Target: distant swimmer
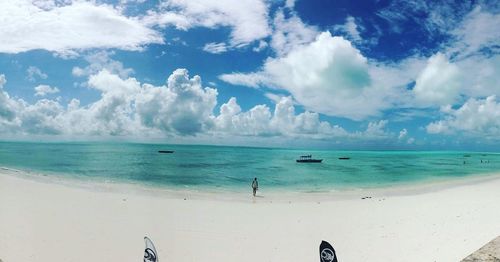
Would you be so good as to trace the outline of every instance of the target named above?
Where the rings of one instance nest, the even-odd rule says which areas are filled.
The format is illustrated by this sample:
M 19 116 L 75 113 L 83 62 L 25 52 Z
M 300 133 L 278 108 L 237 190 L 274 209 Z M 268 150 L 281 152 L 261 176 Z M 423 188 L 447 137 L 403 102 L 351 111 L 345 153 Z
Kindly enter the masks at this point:
M 256 193 L 258 189 L 258 183 L 257 178 L 254 178 L 253 182 L 252 183 L 253 195 L 255 198 L 256 194 Z

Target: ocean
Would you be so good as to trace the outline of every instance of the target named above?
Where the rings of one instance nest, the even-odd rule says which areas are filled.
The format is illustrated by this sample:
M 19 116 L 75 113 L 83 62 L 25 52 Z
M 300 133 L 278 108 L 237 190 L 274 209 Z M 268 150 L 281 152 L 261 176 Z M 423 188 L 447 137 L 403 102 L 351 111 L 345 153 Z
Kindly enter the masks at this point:
M 87 180 L 138 184 L 150 186 L 180 189 L 235 191 L 248 190 L 253 178 L 257 176 L 261 188 L 272 190 L 287 190 L 301 192 L 310 192 L 391 186 L 457 178 L 468 176 L 476 176 L 500 171 L 500 153 L 474 152 L 418 151 L 337 151 L 216 146 L 119 143 L 46 143 L 24 142 L 0 142 L 0 166 L 43 174 L 49 176 Z M 305 154 L 322 159 L 324 163 L 295 163 L 298 157 Z M 157 150 L 174 150 L 174 154 L 160 154 Z M 339 160 L 339 157 L 349 157 L 349 160 Z

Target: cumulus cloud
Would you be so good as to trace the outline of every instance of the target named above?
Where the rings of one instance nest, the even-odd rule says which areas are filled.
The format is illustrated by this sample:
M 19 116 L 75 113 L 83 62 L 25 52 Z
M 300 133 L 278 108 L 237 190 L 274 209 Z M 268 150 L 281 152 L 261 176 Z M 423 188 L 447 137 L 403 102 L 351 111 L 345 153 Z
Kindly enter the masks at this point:
M 16 102 L 17 101 L 12 100 L 8 94 L 8 93 L 3 90 L 3 88 L 7 81 L 4 75 L 0 73 L 0 117 L 4 120 L 10 121 L 15 117 Z
M 362 137 L 375 138 L 385 138 L 391 135 L 389 133 L 385 131 L 386 125 L 388 124 L 388 120 L 383 119 L 378 121 L 369 122 L 367 127 L 365 131 L 361 133 L 358 132 L 359 135 L 362 135 Z
M 3 19 L 2 23 L 9 26 L 0 26 L 0 35 L 5 36 L 0 43 L 0 52 L 7 53 L 16 53 L 39 49 L 42 49 L 62 54 L 71 54 L 79 50 L 95 48 L 117 48 L 127 50 L 141 50 L 144 45 L 152 43 L 162 43 L 163 39 L 159 33 L 143 25 L 137 18 L 124 16 L 117 8 L 110 5 L 96 4 L 92 2 L 78 1 L 66 3 L 51 1 L 37 1 L 21 0 L 19 1 L 1 1 L 0 6 L 0 15 Z
M 430 123 L 426 128 L 427 132 L 433 134 L 446 134 L 457 133 L 497 140 L 500 138 L 500 102 L 498 102 L 496 96 L 490 96 L 484 99 L 477 99 L 471 98 L 458 109 L 454 109 L 449 106 L 443 107 L 440 111 L 445 115 L 444 119 Z
M 43 79 L 47 79 L 48 75 L 43 72 L 37 67 L 33 66 L 29 66 L 26 72 L 27 72 L 28 76 L 27 77 L 28 81 L 33 82 L 34 82 L 38 79 L 36 78 Z
M 5 134 L 8 133 L 12 133 L 17 131 L 19 126 L 19 120 L 17 116 L 17 113 L 23 105 L 22 100 L 21 101 L 11 98 L 7 92 L 3 90 L 4 86 L 7 81 L 4 75 L 0 73 L 0 131 Z
M 35 96 L 45 96 L 48 94 L 54 94 L 59 92 L 60 90 L 56 87 L 52 87 L 48 85 L 39 85 L 34 88 L 35 92 Z
M 439 53 L 429 58 L 427 66 L 423 70 L 418 76 L 416 80 L 416 84 L 413 90 L 417 100 L 425 105 L 438 105 L 452 104 L 456 100 L 460 90 L 461 76 L 458 66 L 449 62 L 445 55 Z
M 190 79 L 186 69 L 177 69 L 168 77 L 167 86 L 158 88 L 150 85 L 145 85 L 136 101 L 136 109 L 143 125 L 159 129 L 167 132 L 172 131 L 179 134 L 192 135 L 205 131 L 211 127 L 211 117 L 217 102 L 217 90 L 212 88 L 202 88 L 201 83 L 201 79 L 198 75 Z
M 240 1 L 235 5 L 233 1 L 229 0 L 168 0 L 161 2 L 159 11 L 153 11 L 143 18 L 144 24 L 166 26 L 172 25 L 181 30 L 186 30 L 195 27 L 205 27 L 210 28 L 227 27 L 231 27 L 230 42 L 230 46 L 238 46 L 245 45 L 268 36 L 270 32 L 267 19 L 268 15 L 268 6 L 264 0 L 244 0 Z
M 370 123 L 366 131 L 349 133 L 341 127 L 321 120 L 318 113 L 307 111 L 297 114 L 292 97 L 284 96 L 277 99 L 273 110 L 265 104 L 255 106 L 244 112 L 234 97 L 222 104 L 216 113 L 217 97 L 217 90 L 213 88 L 203 87 L 199 76 L 190 77 L 186 69 L 177 69 L 168 78 L 165 85 L 157 86 L 146 83 L 141 83 L 132 77 L 123 78 L 104 69 L 88 77 L 88 87 L 99 91 L 101 95 L 98 100 L 87 105 L 81 105 L 79 99 L 73 99 L 65 105 L 59 100 L 41 99 L 32 104 L 11 98 L 2 88 L 6 81 L 4 76 L 0 74 L 0 129 L 3 135 L 41 135 L 79 137 L 105 137 L 114 136 L 147 138 L 148 137 L 256 137 L 264 138 L 269 137 L 315 139 L 327 141 L 331 139 L 385 139 L 389 136 L 384 130 L 387 120 Z
M 298 46 L 283 57 L 268 58 L 260 71 L 247 74 L 238 73 L 221 75 L 220 79 L 233 84 L 247 85 L 253 87 L 264 86 L 288 91 L 298 103 L 304 106 L 309 110 L 329 115 L 346 117 L 357 120 L 363 119 L 369 116 L 376 116 L 384 109 L 393 105 L 388 97 L 395 97 L 403 89 L 379 84 L 387 80 L 378 76 L 372 77 L 369 73 L 377 71 L 377 67 L 371 69 L 366 58 L 348 41 L 341 37 L 332 37 L 329 32 L 323 32 L 314 41 L 306 45 Z
M 307 111 L 296 115 L 294 104 L 291 97 L 282 97 L 276 104 L 273 112 L 265 105 L 258 105 L 245 112 L 241 112 L 241 108 L 237 103 L 236 98 L 232 97 L 229 101 L 220 107 L 220 114 L 215 118 L 216 132 L 222 132 L 235 135 L 258 136 L 273 136 L 296 137 L 307 137 L 322 138 L 348 136 L 348 133 L 342 128 L 338 126 L 331 126 L 328 122 L 320 121 L 317 113 Z
M 129 77 L 124 79 L 104 69 L 89 77 L 88 86 L 100 92 L 101 99 L 82 107 L 79 100 L 73 98 L 67 106 L 62 106 L 58 100 L 42 99 L 33 104 L 12 99 L 4 90 L 0 94 L 0 129 L 7 131 L 7 127 L 12 127 L 12 132 L 16 134 L 33 134 L 79 136 L 143 136 L 163 134 L 178 135 L 192 135 L 203 132 L 213 126 L 213 110 L 216 104 L 217 90 L 210 88 L 202 88 L 200 76 L 189 77 L 187 70 L 179 69 L 172 73 L 164 86 L 155 86 L 148 84 L 142 84 L 134 78 Z M 55 90 L 47 86 L 38 88 L 40 92 L 51 92 Z M 5 82 L 5 77 L 1 74 L 0 81 L 0 89 Z

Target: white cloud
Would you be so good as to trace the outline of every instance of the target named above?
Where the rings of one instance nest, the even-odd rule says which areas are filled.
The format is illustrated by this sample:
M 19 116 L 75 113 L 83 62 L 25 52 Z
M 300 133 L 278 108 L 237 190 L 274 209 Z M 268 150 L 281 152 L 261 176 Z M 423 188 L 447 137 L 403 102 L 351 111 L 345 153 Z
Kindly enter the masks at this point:
M 267 92 L 263 95 L 275 103 L 279 103 L 283 97 L 287 97 L 283 95 L 274 94 L 276 93 Z M 295 105 L 295 102 L 294 103 Z
M 19 120 L 17 116 L 17 113 L 22 106 L 22 101 L 16 100 L 10 97 L 8 93 L 2 89 L 7 82 L 4 75 L 0 73 L 0 129 L 1 133 L 5 134 L 10 133 L 16 133 L 19 129 Z
M 167 86 L 161 87 L 156 87 L 149 85 L 144 85 L 139 96 L 136 98 L 136 110 L 142 124 L 147 127 L 156 128 L 165 132 L 172 132 L 177 134 L 192 135 L 211 129 L 213 110 L 217 102 L 217 90 L 212 88 L 202 88 L 201 83 L 201 79 L 198 75 L 190 78 L 186 69 L 177 69 L 168 77 Z
M 33 66 L 29 66 L 27 70 L 28 75 L 27 78 L 30 82 L 34 82 L 38 79 L 36 78 L 43 79 L 47 79 L 48 75 L 44 73 L 37 67 Z
M 279 9 L 276 13 L 274 20 L 273 19 L 274 30 L 272 34 L 271 41 L 270 45 L 273 49 L 279 56 L 283 56 L 295 48 L 301 45 L 307 44 L 314 40 L 319 33 L 317 28 L 306 24 L 298 17 L 296 13 L 292 12 L 290 17 L 286 19 L 285 14 L 283 9 Z
M 361 42 L 362 40 L 359 30 L 361 27 L 356 24 L 356 21 L 354 17 L 350 16 L 348 16 L 344 24 L 335 26 L 334 29 L 335 31 L 339 31 L 345 34 L 347 34 L 348 38 L 349 39 L 355 42 Z
M 447 31 L 456 26 L 462 16 L 469 11 L 471 6 L 470 2 L 464 1 L 451 4 L 445 1 L 430 1 L 408 0 L 394 0 L 386 7 L 376 12 L 376 15 L 386 20 L 389 24 L 391 32 L 402 33 L 405 25 L 409 21 L 418 25 L 420 30 L 424 30 L 430 38 L 436 35 L 447 32 Z
M 439 53 L 429 58 L 427 66 L 424 69 L 418 76 L 416 80 L 416 84 L 413 90 L 417 101 L 425 105 L 438 105 L 453 104 L 456 100 L 459 94 L 460 89 L 461 77 L 459 68 L 454 64 L 449 62 L 445 55 Z
M 461 58 L 477 52 L 484 48 L 490 49 L 494 49 L 498 52 L 500 49 L 497 44 L 500 42 L 500 30 L 498 30 L 500 22 L 500 13 L 493 14 L 483 10 L 479 5 L 470 12 L 460 24 L 460 26 L 451 31 L 452 34 L 455 38 L 455 44 L 451 47 L 451 51 L 457 52 Z
M 426 128 L 428 133 L 435 134 L 463 133 L 464 134 L 483 138 L 496 140 L 500 139 L 500 102 L 497 101 L 496 96 L 490 96 L 484 99 L 477 99 L 471 98 L 458 109 L 454 109 L 449 106 L 441 108 L 441 110 L 445 115 L 444 119 L 430 123 Z
M 231 0 L 167 0 L 160 3 L 160 11 L 156 12 L 151 12 L 142 20 L 149 25 L 155 25 L 166 26 L 173 25 L 179 29 L 186 30 L 195 27 L 205 27 L 210 28 L 227 27 L 231 27 L 230 45 L 237 47 L 242 45 L 246 45 L 254 41 L 266 37 L 270 34 L 270 30 L 267 19 L 268 13 L 268 5 L 262 0 L 241 0 L 236 4 Z
M 412 144 L 415 143 L 415 139 L 413 137 L 409 137 L 408 130 L 405 128 L 403 128 L 399 133 L 398 139 L 402 141 L 404 141 L 408 144 Z
M 58 2 L 34 2 L 27 0 L 1 1 L 0 6 L 0 15 L 3 19 L 2 24 L 10 26 L 0 26 L 0 35 L 5 36 L 0 43 L 0 52 L 7 53 L 16 53 L 39 49 L 43 49 L 62 54 L 71 54 L 78 50 L 94 48 L 115 48 L 127 50 L 141 50 L 144 45 L 152 43 L 163 43 L 162 38 L 159 33 L 143 25 L 137 18 L 125 16 L 117 9 L 110 5 L 98 4 L 91 2 L 77 1 L 66 4 Z
M 269 45 L 266 41 L 260 40 L 257 46 L 255 46 L 252 50 L 255 52 L 259 52 L 265 49 Z
M 60 90 L 56 87 L 52 87 L 48 85 L 39 85 L 34 88 L 35 92 L 35 96 L 45 96 L 48 94 L 54 94 L 59 92 Z
M 203 48 L 204 51 L 214 54 L 218 54 L 226 52 L 228 49 L 227 45 L 224 43 L 220 43 L 210 42 L 212 43 L 207 43 Z
M 293 9 L 295 5 L 296 0 L 286 0 L 285 3 L 285 7 L 290 8 L 288 9 Z
M 388 134 L 383 131 L 386 121 L 370 123 L 366 131 L 353 133 L 346 132 L 342 127 L 320 120 L 318 113 L 306 111 L 297 114 L 291 97 L 281 97 L 277 102 L 273 111 L 267 105 L 257 105 L 247 111 L 243 111 L 237 103 L 236 98 L 232 98 L 220 107 L 218 114 L 214 112 L 217 102 L 217 90 L 209 87 L 202 88 L 200 76 L 189 77 L 186 69 L 177 69 L 168 78 L 166 85 L 156 86 L 145 83 L 141 84 L 133 77 L 123 78 L 104 69 L 88 78 L 88 86 L 100 92 L 101 98 L 83 107 L 78 99 L 73 99 L 65 106 L 59 100 L 41 99 L 32 104 L 11 98 L 5 91 L 0 90 L 0 127 L 3 135 L 29 136 L 40 135 L 71 137 L 105 137 L 114 136 L 142 138 L 155 137 L 184 137 L 188 136 L 205 138 L 214 137 L 270 137 L 330 140 L 331 139 L 386 139 Z M 0 74 L 0 89 L 2 89 L 6 81 L 4 76 Z
M 268 58 L 260 71 L 248 74 L 237 73 L 220 75 L 220 79 L 233 84 L 247 85 L 253 87 L 263 86 L 287 90 L 298 103 L 304 106 L 309 110 L 325 114 L 345 117 L 357 120 L 380 114 L 381 110 L 391 107 L 393 102 L 390 98 L 396 99 L 403 92 L 401 87 L 388 86 L 379 84 L 387 80 L 377 76 L 371 77 L 370 72 L 378 69 L 371 69 L 366 58 L 346 40 L 341 37 L 332 37 L 327 31 L 317 37 L 315 41 L 309 44 L 296 47 L 285 56 L 276 58 Z
M 232 84 L 235 85 L 239 85 L 257 88 L 259 87 L 259 85 L 267 81 L 267 77 L 260 73 L 232 73 L 230 74 L 223 74 L 219 76 L 219 79 Z
M 344 129 L 338 126 L 333 126 L 326 122 L 319 120 L 319 114 L 306 111 L 297 115 L 291 97 L 283 97 L 276 103 L 274 113 L 265 105 L 258 105 L 245 112 L 241 112 L 241 108 L 237 103 L 236 98 L 232 97 L 229 101 L 221 106 L 220 113 L 215 119 L 215 133 L 221 132 L 234 135 L 255 136 L 272 136 L 320 138 L 344 137 L 349 135 Z
M 399 133 L 398 139 L 402 139 L 406 138 L 406 137 L 408 134 L 408 132 L 406 128 L 402 129 Z
M 369 122 L 366 130 L 362 133 L 357 133 L 363 137 L 368 138 L 374 139 L 375 138 L 386 138 L 391 135 L 385 131 L 386 125 L 388 124 L 388 120 L 381 120 L 377 121 Z
M 500 55 L 483 56 L 481 55 L 470 56 L 465 59 L 460 60 L 456 62 L 457 66 L 459 67 L 461 72 L 462 86 L 461 90 L 463 94 L 469 97 L 484 97 L 492 95 L 500 96 L 500 73 Z
M 125 68 L 121 62 L 112 59 L 110 56 L 114 54 L 114 52 L 103 51 L 99 51 L 94 53 L 89 54 L 84 57 L 89 64 L 89 65 L 83 68 L 77 66 L 72 68 L 72 74 L 77 77 L 85 77 L 96 74 L 104 69 L 113 74 L 118 74 L 121 78 L 125 78 L 133 74 L 134 70 L 130 68 Z
M 15 117 L 16 113 L 17 103 L 15 100 L 11 99 L 7 92 L 4 91 L 3 88 L 7 81 L 4 75 L 0 73 L 0 119 L 4 120 L 5 121 L 12 121 Z

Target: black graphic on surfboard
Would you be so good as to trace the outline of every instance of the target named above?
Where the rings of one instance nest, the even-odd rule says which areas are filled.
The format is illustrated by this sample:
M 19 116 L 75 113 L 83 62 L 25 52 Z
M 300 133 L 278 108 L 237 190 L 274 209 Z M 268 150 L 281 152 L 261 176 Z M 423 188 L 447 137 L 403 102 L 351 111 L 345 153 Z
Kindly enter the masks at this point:
M 338 262 L 336 254 L 334 248 L 327 242 L 323 240 L 320 245 L 319 249 L 320 255 L 320 262 Z
M 144 259 L 143 261 L 146 262 L 158 262 L 158 259 L 156 250 L 152 242 L 148 237 L 144 237 L 145 244 Z

